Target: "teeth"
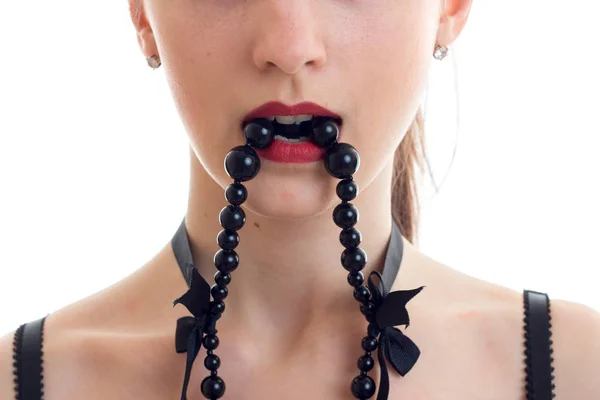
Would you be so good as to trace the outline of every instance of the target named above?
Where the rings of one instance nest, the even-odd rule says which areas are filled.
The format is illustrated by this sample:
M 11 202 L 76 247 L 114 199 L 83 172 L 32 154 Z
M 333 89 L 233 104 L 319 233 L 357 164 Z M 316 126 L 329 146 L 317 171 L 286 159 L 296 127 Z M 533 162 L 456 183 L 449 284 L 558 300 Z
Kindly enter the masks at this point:
M 311 138 L 307 137 L 301 137 L 297 139 L 293 139 L 287 138 L 283 136 L 277 135 L 275 135 L 274 139 L 279 140 L 285 142 L 294 143 L 309 142 Z
M 275 116 L 269 117 L 267 118 L 271 121 L 276 120 L 278 123 L 283 124 L 289 125 L 294 124 L 299 124 L 299 123 L 311 120 L 313 117 L 313 115 L 295 115 L 293 116 Z

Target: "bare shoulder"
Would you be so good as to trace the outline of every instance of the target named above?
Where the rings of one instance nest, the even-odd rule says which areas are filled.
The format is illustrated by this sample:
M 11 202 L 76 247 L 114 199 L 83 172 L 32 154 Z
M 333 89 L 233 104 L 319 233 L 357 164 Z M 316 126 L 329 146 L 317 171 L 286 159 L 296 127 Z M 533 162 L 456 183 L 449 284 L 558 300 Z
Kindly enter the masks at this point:
M 10 399 L 15 397 L 14 393 L 13 374 L 13 359 L 12 355 L 13 351 L 13 341 L 15 330 L 0 337 L 0 399 Z

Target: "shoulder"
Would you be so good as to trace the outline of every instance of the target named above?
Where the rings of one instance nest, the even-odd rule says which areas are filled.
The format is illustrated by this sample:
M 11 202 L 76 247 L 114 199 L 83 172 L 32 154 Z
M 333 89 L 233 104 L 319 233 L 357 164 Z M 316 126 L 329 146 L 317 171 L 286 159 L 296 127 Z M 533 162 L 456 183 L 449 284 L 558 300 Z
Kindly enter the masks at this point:
M 10 399 L 15 397 L 13 379 L 13 361 L 12 357 L 13 341 L 15 330 L 0 337 L 0 399 Z
M 567 398 L 575 400 L 582 399 L 591 399 L 597 397 L 600 392 L 600 382 L 598 378 L 600 374 L 600 313 L 588 306 L 583 304 L 564 300 L 551 300 L 551 314 L 552 332 L 555 384 L 555 391 L 557 398 Z

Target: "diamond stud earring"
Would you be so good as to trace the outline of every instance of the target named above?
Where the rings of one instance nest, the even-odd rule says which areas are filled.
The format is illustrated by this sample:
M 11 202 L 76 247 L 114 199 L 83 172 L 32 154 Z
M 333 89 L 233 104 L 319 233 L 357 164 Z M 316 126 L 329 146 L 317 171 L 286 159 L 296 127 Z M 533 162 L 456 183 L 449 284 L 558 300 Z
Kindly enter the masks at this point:
M 447 55 L 449 50 L 447 46 L 443 46 L 438 44 L 437 43 L 433 55 L 436 60 L 443 60 Z
M 161 65 L 161 61 L 158 55 L 154 54 L 154 55 L 147 57 L 146 60 L 148 64 L 152 69 L 156 69 L 160 67 Z

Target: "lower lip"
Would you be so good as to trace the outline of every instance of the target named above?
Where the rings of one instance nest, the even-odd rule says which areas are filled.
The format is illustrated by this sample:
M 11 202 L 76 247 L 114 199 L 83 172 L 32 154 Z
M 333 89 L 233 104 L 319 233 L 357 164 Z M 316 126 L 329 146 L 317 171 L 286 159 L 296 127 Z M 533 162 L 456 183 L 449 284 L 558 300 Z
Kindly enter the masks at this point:
M 265 159 L 276 162 L 285 163 L 306 163 L 315 162 L 323 159 L 326 153 L 326 149 L 320 147 L 310 142 L 296 142 L 298 143 L 287 142 L 275 139 L 270 147 L 266 149 L 256 149 L 259 156 Z M 341 126 L 340 128 L 340 132 L 338 139 L 341 137 Z

